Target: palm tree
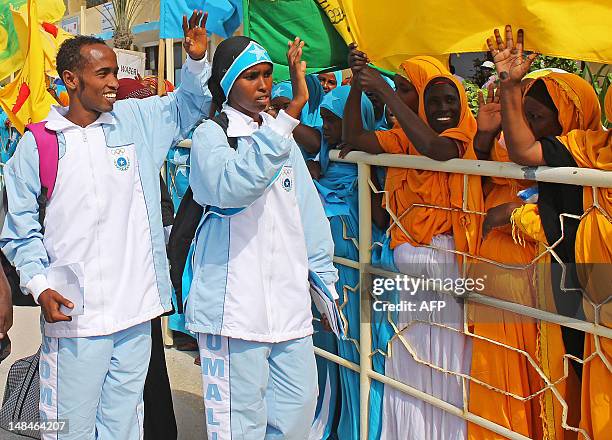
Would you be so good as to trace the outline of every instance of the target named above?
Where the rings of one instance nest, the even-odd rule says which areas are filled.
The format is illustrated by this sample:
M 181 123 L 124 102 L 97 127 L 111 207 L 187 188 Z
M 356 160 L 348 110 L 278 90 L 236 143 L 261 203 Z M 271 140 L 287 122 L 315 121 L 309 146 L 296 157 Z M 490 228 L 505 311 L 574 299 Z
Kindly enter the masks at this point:
M 131 49 L 134 37 L 131 30 L 136 18 L 142 7 L 144 0 L 111 0 L 114 12 L 110 13 L 108 9 L 102 8 L 97 8 L 100 13 L 113 25 L 113 44 L 115 48 L 122 49 Z

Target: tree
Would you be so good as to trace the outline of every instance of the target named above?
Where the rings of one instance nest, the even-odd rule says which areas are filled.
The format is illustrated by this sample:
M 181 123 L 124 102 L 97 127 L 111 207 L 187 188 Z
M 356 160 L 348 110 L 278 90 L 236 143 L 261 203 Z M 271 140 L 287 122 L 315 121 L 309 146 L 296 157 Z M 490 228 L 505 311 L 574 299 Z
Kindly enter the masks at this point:
M 580 70 L 579 63 L 576 61 L 559 57 L 555 57 L 543 55 L 539 55 L 532 64 L 530 68 L 530 71 L 549 68 L 554 68 L 561 69 L 569 73 L 580 74 Z
M 108 9 L 102 8 L 97 8 L 100 13 L 113 25 L 113 44 L 115 48 L 122 49 L 131 49 L 134 37 L 131 29 L 143 5 L 143 0 L 111 0 L 113 10 L 112 14 Z

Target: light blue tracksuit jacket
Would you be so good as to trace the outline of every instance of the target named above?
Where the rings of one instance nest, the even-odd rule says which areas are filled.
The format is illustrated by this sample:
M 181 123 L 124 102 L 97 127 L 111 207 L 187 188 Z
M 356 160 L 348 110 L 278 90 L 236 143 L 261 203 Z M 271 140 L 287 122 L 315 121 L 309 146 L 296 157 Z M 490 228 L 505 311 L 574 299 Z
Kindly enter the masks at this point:
M 245 140 L 239 137 L 237 150 L 232 149 L 222 128 L 210 119 L 198 127 L 193 136 L 190 183 L 196 202 L 209 207 L 198 227 L 193 258 L 193 277 L 186 308 L 186 327 L 193 332 L 222 334 L 228 282 L 228 271 L 232 264 L 230 257 L 230 223 L 233 217 L 252 204 L 280 177 L 283 167 L 292 167 L 295 181 L 295 195 L 301 219 L 286 218 L 288 222 L 300 221 L 303 228 L 309 270 L 312 276 L 318 276 L 325 285 L 332 286 L 338 280 L 337 271 L 333 264 L 333 242 L 328 221 L 323 211 L 321 203 L 299 148 L 292 137 L 281 136 L 268 126 L 263 126 L 252 134 L 253 144 L 250 148 L 243 144 Z

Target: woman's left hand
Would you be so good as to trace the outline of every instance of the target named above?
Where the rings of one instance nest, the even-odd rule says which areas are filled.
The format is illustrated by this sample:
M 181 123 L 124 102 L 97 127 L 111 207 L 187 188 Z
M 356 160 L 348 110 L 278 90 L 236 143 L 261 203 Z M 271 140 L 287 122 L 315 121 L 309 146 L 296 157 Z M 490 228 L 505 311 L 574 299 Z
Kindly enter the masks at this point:
M 523 205 L 521 203 L 515 202 L 510 202 L 499 205 L 488 210 L 482 227 L 483 229 L 483 239 L 494 229 L 510 224 L 510 218 L 513 210 Z
M 287 58 L 292 87 L 293 97 L 285 112 L 294 118 L 299 120 L 302 109 L 309 98 L 309 94 L 306 82 L 306 62 L 301 59 L 304 42 L 297 36 L 293 42 L 288 42 L 288 47 Z

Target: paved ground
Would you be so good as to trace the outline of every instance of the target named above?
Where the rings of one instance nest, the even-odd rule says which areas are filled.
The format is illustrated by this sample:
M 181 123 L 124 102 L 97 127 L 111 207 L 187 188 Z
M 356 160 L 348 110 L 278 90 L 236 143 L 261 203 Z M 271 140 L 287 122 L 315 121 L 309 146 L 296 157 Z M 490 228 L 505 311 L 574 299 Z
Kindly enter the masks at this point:
M 166 355 L 173 395 L 173 399 L 179 432 L 179 440 L 204 440 L 204 410 L 202 396 L 200 368 L 192 363 L 196 352 L 190 353 L 180 352 L 174 349 L 166 349 Z M 0 402 L 4 392 L 6 377 L 10 366 L 16 360 L 35 353 L 40 345 L 39 308 L 15 307 L 14 327 L 9 332 L 12 342 L 12 354 L 0 364 Z M 24 440 L 28 437 L 19 436 L 0 429 L 0 440 Z

